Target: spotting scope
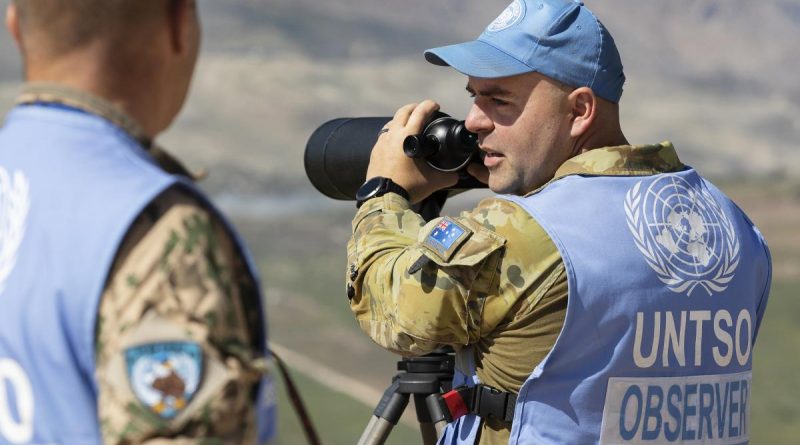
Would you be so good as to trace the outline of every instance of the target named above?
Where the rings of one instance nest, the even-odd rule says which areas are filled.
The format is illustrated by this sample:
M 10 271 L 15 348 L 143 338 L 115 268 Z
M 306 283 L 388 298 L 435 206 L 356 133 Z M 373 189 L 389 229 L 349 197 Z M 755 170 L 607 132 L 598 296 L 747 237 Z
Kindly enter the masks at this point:
M 359 118 L 337 118 L 324 123 L 314 131 L 307 143 L 304 158 L 305 169 L 308 177 L 317 190 L 331 198 L 341 200 L 355 200 L 357 190 L 365 182 L 371 151 L 382 128 L 393 118 L 389 117 L 363 117 Z M 408 157 L 424 159 L 431 167 L 439 170 L 459 172 L 459 182 L 448 191 L 455 192 L 476 188 L 483 188 L 487 186 L 466 173 L 466 166 L 471 162 L 481 162 L 477 135 L 468 131 L 463 122 L 441 112 L 436 112 L 425 126 L 421 134 L 409 136 L 405 139 L 403 149 Z

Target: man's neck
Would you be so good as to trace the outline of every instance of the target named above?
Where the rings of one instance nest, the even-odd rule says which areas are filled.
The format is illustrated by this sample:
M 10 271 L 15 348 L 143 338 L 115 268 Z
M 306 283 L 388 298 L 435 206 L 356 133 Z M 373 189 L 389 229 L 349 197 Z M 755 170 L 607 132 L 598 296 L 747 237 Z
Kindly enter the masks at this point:
M 23 105 L 45 103 L 55 103 L 74 108 L 105 119 L 124 131 L 132 138 L 138 141 L 143 148 L 147 149 L 156 162 L 167 172 L 182 175 L 197 181 L 205 176 L 204 172 L 194 173 L 185 168 L 182 163 L 153 142 L 152 138 L 146 135 L 138 123 L 122 109 L 105 100 L 101 97 L 84 90 L 77 89 L 64 84 L 44 83 L 27 83 L 16 103 Z
M 600 135 L 602 134 L 586 134 L 574 142 L 572 152 L 570 157 L 573 157 L 588 151 L 599 148 L 630 145 L 627 139 L 621 131 Z
M 109 72 L 108 65 L 94 57 L 81 57 L 76 55 L 64 60 L 50 63 L 45 66 L 32 65 L 26 68 L 26 81 L 29 83 L 58 85 L 95 96 L 107 102 L 134 120 L 148 139 L 153 139 L 163 128 L 157 104 L 153 99 L 159 96 L 148 86 L 156 83 L 146 79 L 139 73 L 131 73 L 132 77 L 127 77 L 120 73 Z M 147 95 L 141 92 L 147 90 Z
M 152 139 L 145 133 L 139 123 L 122 109 L 107 101 L 101 97 L 86 91 L 73 88 L 63 84 L 36 82 L 29 82 L 25 86 L 17 100 L 17 104 L 24 105 L 46 103 L 51 103 L 63 105 L 83 111 L 105 119 L 117 126 L 145 147 L 151 147 Z

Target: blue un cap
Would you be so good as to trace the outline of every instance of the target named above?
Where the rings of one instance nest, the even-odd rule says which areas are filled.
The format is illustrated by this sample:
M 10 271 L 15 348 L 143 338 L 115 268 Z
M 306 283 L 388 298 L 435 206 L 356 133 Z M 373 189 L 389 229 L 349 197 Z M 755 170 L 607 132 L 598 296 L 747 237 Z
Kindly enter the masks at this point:
M 574 87 L 588 86 L 600 97 L 615 103 L 621 98 L 625 77 L 619 53 L 612 37 L 592 12 L 585 7 L 582 2 L 567 0 L 514 0 L 486 29 L 476 40 L 459 44 L 430 49 L 425 52 L 426 59 L 433 64 L 452 67 L 469 76 L 483 78 L 494 78 L 511 76 L 534 71 Z

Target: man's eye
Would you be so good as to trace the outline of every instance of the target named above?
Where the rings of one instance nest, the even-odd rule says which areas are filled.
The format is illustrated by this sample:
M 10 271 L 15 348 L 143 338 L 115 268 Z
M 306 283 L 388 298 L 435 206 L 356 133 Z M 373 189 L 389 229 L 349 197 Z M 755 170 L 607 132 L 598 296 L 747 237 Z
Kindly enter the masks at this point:
M 501 99 L 493 98 L 491 99 L 494 104 L 500 106 L 504 106 L 509 104 L 510 103 L 506 101 Z

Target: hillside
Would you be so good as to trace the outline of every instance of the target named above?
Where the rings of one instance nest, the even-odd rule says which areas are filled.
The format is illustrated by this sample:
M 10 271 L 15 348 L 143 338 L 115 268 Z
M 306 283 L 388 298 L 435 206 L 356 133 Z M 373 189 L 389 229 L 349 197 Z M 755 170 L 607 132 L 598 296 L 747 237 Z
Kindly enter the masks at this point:
M 204 50 L 189 103 L 174 128 L 161 141 L 197 167 L 210 167 L 213 173 L 206 187 L 238 194 L 281 194 L 288 190 L 312 193 L 302 169 L 302 152 L 310 132 L 327 119 L 344 116 L 390 115 L 401 104 L 430 97 L 442 102 L 444 110 L 463 118 L 470 103 L 463 91 L 464 78 L 451 70 L 428 65 L 421 56 L 423 49 L 473 38 L 503 9 L 507 1 L 447 0 L 431 1 L 273 0 L 200 0 L 205 28 Z M 793 145 L 800 128 L 800 84 L 795 81 L 800 68 L 796 42 L 800 40 L 800 0 L 709 0 L 635 1 L 611 0 L 587 2 L 613 33 L 623 55 L 628 81 L 622 103 L 623 124 L 631 142 L 675 141 L 684 160 L 713 176 L 800 177 L 800 154 Z M 0 37 L 0 107 L 8 108 L 20 69 L 10 38 Z

